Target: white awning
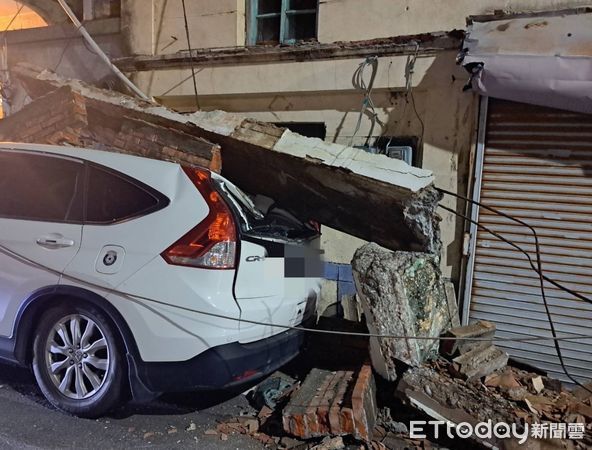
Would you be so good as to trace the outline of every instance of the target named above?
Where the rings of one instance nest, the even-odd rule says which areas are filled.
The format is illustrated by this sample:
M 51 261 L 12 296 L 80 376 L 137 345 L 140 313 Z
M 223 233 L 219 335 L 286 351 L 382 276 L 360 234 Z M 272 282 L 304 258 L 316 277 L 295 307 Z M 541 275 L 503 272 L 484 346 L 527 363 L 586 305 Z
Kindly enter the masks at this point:
M 467 31 L 461 60 L 464 67 L 472 74 L 471 85 L 474 90 L 486 96 L 592 114 L 592 13 L 588 10 L 575 10 L 533 15 L 520 15 L 510 18 L 494 19 L 474 19 Z

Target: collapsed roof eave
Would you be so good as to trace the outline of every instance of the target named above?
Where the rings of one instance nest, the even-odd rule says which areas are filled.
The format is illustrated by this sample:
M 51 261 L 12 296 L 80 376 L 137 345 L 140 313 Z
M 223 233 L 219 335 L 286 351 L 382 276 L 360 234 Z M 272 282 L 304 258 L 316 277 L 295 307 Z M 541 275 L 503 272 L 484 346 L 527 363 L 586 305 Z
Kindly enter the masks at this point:
M 434 177 L 430 171 L 419 169 L 383 155 L 372 155 L 361 150 L 312 138 L 307 138 L 267 123 L 259 122 L 221 111 L 201 112 L 185 115 L 118 93 L 97 88 L 76 80 L 67 80 L 52 72 L 23 64 L 13 68 L 13 76 L 18 78 L 32 98 L 36 99 L 49 92 L 67 86 L 98 108 L 103 108 L 105 113 L 126 118 L 133 117 L 149 125 L 175 124 L 196 138 L 222 147 L 222 174 L 247 192 L 262 194 L 275 199 L 277 203 L 305 220 L 314 220 L 354 236 L 394 249 L 437 252 L 439 248 L 439 219 L 435 212 L 440 197 L 433 186 Z

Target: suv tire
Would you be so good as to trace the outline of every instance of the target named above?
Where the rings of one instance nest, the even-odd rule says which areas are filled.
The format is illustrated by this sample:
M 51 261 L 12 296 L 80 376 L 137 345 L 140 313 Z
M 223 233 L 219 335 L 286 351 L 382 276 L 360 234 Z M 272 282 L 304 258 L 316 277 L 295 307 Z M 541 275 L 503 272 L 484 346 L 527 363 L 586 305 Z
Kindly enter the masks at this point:
M 35 335 L 33 350 L 33 369 L 38 385 L 48 401 L 58 409 L 77 416 L 89 418 L 99 417 L 113 408 L 120 402 L 122 392 L 125 369 L 117 337 L 111 324 L 104 314 L 95 308 L 84 304 L 77 305 L 61 305 L 49 310 L 41 316 Z

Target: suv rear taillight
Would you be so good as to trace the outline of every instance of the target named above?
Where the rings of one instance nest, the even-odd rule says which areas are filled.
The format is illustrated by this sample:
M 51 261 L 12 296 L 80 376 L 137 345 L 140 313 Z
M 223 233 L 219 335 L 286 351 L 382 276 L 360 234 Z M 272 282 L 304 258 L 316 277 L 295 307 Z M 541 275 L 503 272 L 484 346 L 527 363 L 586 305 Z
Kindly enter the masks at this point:
M 203 221 L 162 253 L 162 257 L 170 264 L 215 269 L 235 269 L 236 257 L 236 243 L 237 239 L 235 222 L 232 213 L 219 193 L 215 190 L 209 171 L 197 168 L 183 167 L 184 171 L 202 195 L 209 207 L 209 214 Z

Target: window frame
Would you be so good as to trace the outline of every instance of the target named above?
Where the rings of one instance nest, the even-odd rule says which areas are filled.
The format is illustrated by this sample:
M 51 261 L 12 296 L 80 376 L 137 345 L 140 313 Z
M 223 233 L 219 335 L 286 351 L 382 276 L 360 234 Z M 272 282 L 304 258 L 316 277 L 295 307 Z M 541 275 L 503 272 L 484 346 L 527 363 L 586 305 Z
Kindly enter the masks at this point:
M 106 226 L 120 224 L 137 218 L 146 216 L 165 208 L 170 204 L 170 199 L 166 196 L 157 190 L 134 178 L 109 167 L 89 161 L 85 161 L 86 165 L 85 169 L 84 186 L 84 204 L 83 225 Z M 87 209 L 90 185 L 90 180 L 91 168 L 97 169 L 110 175 L 117 177 L 139 189 L 153 197 L 156 201 L 154 206 L 118 219 L 113 221 L 91 221 L 87 219 Z
M 316 8 L 304 10 L 290 10 L 289 7 L 290 0 L 281 0 L 281 7 L 279 13 L 274 13 L 258 14 L 258 10 L 259 0 L 249 0 L 249 17 L 247 31 L 247 45 L 251 46 L 262 45 L 257 43 L 258 25 L 259 19 L 279 17 L 280 21 L 279 40 L 278 44 L 290 45 L 294 45 L 300 40 L 294 39 L 287 39 L 285 36 L 287 32 L 287 21 L 289 16 L 309 14 L 315 14 L 316 21 L 315 26 L 315 34 L 314 39 L 318 39 L 319 17 L 319 8 L 320 0 L 316 0 Z
M 44 218 L 36 218 L 24 216 L 10 215 L 6 215 L 0 212 L 0 218 L 10 220 L 64 224 L 83 225 L 86 206 L 86 170 L 85 161 L 77 158 L 66 155 L 62 155 L 46 152 L 39 152 L 16 149 L 5 148 L 0 151 L 0 155 L 12 154 L 21 155 L 25 155 L 35 157 L 50 158 L 64 160 L 76 163 L 81 165 L 80 175 L 76 181 L 75 189 L 73 196 L 69 201 L 74 202 L 77 196 L 82 196 L 82 216 L 81 220 L 68 220 L 65 218 L 61 220 Z
M 11 220 L 20 220 L 25 221 L 82 225 L 91 225 L 106 226 L 118 224 L 154 213 L 165 208 L 171 203 L 168 197 L 157 190 L 134 178 L 107 166 L 80 158 L 43 151 L 23 150 L 17 149 L 4 148 L 0 150 L 0 155 L 11 153 L 59 159 L 75 162 L 82 165 L 81 175 L 78 179 L 75 194 L 82 196 L 82 220 L 51 220 L 35 218 L 3 215 L 0 211 L 0 218 Z M 119 177 L 126 182 L 147 193 L 157 200 L 154 206 L 134 214 L 112 221 L 87 221 L 87 215 L 88 193 L 90 186 L 90 170 L 91 166 L 108 174 Z

